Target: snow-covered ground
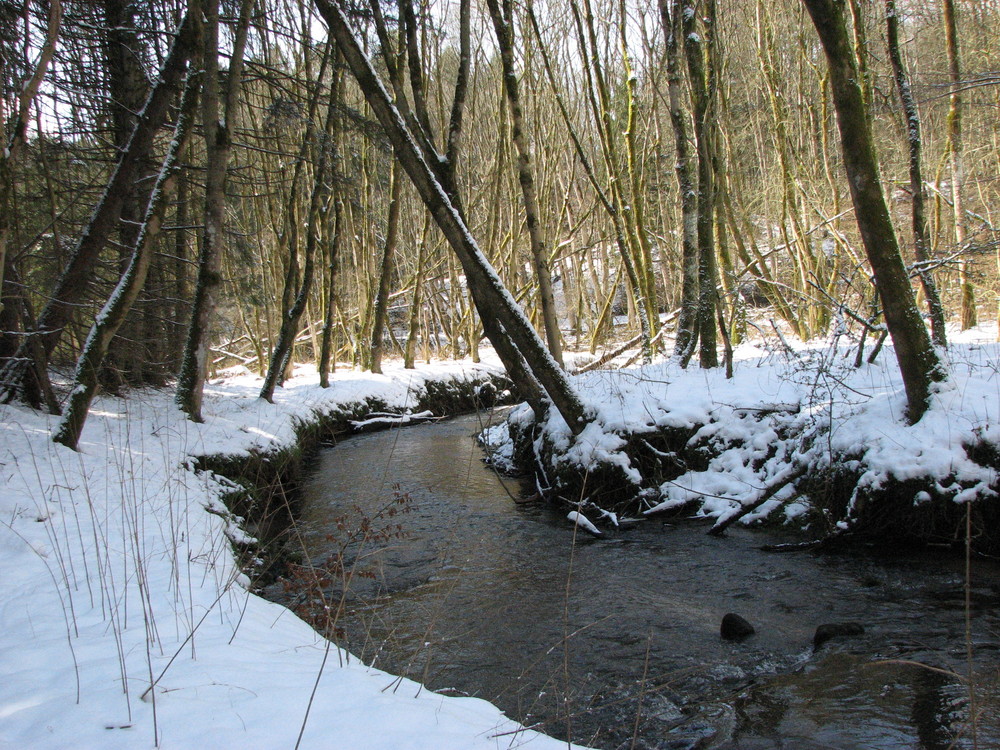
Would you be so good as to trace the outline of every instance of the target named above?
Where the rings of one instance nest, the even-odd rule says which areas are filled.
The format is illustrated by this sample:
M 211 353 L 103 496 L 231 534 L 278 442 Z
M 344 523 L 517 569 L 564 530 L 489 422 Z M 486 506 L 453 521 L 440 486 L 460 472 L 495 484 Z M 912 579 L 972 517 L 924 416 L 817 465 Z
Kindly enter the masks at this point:
M 322 639 L 293 614 L 246 591 L 247 581 L 236 566 L 230 540 L 242 533 L 218 499 L 228 484 L 221 477 L 190 471 L 190 457 L 288 446 L 294 439 L 294 421 L 375 396 L 394 410 L 415 406 L 414 392 L 430 379 L 462 378 L 484 366 L 439 362 L 410 372 L 390 364 L 385 376 L 341 370 L 329 389 L 319 389 L 315 372 L 301 367 L 271 405 L 257 398 L 260 380 L 246 374 L 213 384 L 206 391 L 205 424 L 190 424 L 173 406 L 171 393 L 147 391 L 96 400 L 77 453 L 50 441 L 54 419 L 14 405 L 0 409 L 0 748 L 222 748 L 294 748 L 318 748 L 565 748 L 565 743 L 522 729 L 483 700 L 442 696 L 369 667 Z M 1000 443 L 1000 351 L 991 328 L 952 336 L 950 379 L 937 390 L 930 412 L 916 426 L 905 425 L 903 393 L 892 351 L 887 348 L 874 364 L 853 368 L 854 345 L 845 338 L 786 349 L 778 342 L 740 347 L 732 381 L 721 370 L 679 369 L 674 363 L 583 375 L 576 382 L 600 418 L 572 445 L 565 424 L 553 413 L 546 426 L 551 439 L 564 445 L 566 458 L 586 466 L 596 460 L 621 461 L 619 432 L 652 431 L 655 427 L 704 425 L 700 438 L 730 439 L 739 449 L 721 453 L 704 472 L 687 472 L 648 496 L 649 509 L 700 495 L 704 512 L 720 516 L 754 497 L 787 466 L 847 453 L 864 459 L 863 481 L 874 485 L 890 476 L 934 475 L 957 501 L 968 500 L 997 482 L 994 472 L 969 460 L 962 446 L 978 437 Z M 811 430 L 823 437 L 804 451 L 798 436 Z
M 143 748 L 294 748 L 301 735 L 301 748 L 462 750 L 511 747 L 556 748 L 567 744 L 523 729 L 479 699 L 445 697 L 363 665 L 325 640 L 289 611 L 247 592 L 228 537 L 240 533 L 218 500 L 226 481 L 187 469 L 190 455 L 246 453 L 249 449 L 285 446 L 294 439 L 293 420 L 375 396 L 396 410 L 413 406 L 413 392 L 429 379 L 462 378 L 482 366 L 441 362 L 412 371 L 389 365 L 386 376 L 340 371 L 329 389 L 318 388 L 316 373 L 302 367 L 271 404 L 257 398 L 261 380 L 245 374 L 207 388 L 203 424 L 191 424 L 174 408 L 170 392 L 138 392 L 125 400 L 98 398 L 76 453 L 50 441 L 54 419 L 13 405 L 0 410 L 0 748 Z
M 699 428 L 691 441 L 731 446 L 714 457 L 706 470 L 689 471 L 645 494 L 645 512 L 671 509 L 693 499 L 701 500 L 700 514 L 720 518 L 757 499 L 769 485 L 788 477 L 800 466 L 815 471 L 849 456 L 859 468 L 861 489 L 878 487 L 888 479 L 935 478 L 938 494 L 960 502 L 990 495 L 997 483 L 996 471 L 970 460 L 964 447 L 981 439 L 1000 445 L 1000 346 L 995 341 L 995 323 L 965 332 L 950 331 L 950 348 L 944 355 L 951 377 L 936 388 L 930 409 L 915 426 L 904 420 L 905 396 L 893 349 L 887 344 L 873 363 L 854 367 L 858 344 L 846 336 L 804 344 L 777 339 L 742 344 L 735 353 L 734 378 L 726 379 L 724 369 L 701 370 L 695 362 L 684 371 L 672 360 L 627 370 L 590 372 L 575 379 L 583 397 L 599 415 L 574 441 L 563 419 L 553 410 L 546 424 L 547 436 L 563 460 L 587 471 L 600 462 L 618 463 L 636 484 L 649 484 L 618 450 L 625 443 L 620 435 L 648 432 L 667 427 Z M 776 509 L 795 494 L 790 484 L 745 519 L 751 521 Z M 806 508 L 797 500 L 785 506 L 785 514 L 792 518 Z M 510 416 L 513 422 L 531 419 L 531 411 L 522 406 Z M 491 435 L 492 442 L 503 443 L 503 425 Z

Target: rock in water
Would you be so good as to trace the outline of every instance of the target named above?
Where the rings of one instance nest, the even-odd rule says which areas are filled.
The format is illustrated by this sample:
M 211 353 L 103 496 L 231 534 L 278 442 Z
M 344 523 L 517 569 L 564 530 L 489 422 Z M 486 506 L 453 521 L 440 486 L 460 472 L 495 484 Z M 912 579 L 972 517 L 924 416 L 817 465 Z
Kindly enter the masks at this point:
M 865 631 L 861 624 L 853 622 L 847 622 L 843 623 L 829 623 L 818 626 L 815 632 L 813 646 L 816 651 L 825 643 L 831 639 L 837 637 L 862 635 Z
M 755 633 L 754 627 L 744 618 L 734 613 L 727 613 L 722 620 L 720 632 L 722 638 L 728 640 L 740 641 Z

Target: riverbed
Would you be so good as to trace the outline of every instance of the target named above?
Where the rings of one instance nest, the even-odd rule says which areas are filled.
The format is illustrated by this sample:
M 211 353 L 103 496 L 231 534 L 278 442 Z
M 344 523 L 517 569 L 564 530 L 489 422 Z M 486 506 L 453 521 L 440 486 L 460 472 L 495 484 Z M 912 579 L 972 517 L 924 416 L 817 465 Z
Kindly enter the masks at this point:
M 473 415 L 437 423 L 356 436 L 322 452 L 305 484 L 299 531 L 305 556 L 319 564 L 336 552 L 344 553 L 325 591 L 336 615 L 337 640 L 360 658 L 390 672 L 414 678 L 436 691 L 487 698 L 517 720 L 553 735 L 600 748 L 895 748 L 1000 747 L 997 689 L 1000 624 L 1000 568 L 993 562 L 976 560 L 967 608 L 963 559 L 930 553 L 777 554 L 760 551 L 760 545 L 791 540 L 791 533 L 737 529 L 722 539 L 706 537 L 704 524 L 643 522 L 593 538 L 542 503 L 518 503 L 526 489 L 486 467 L 474 438 L 489 417 Z M 818 624 L 861 622 L 865 635 L 832 640 L 814 653 L 813 635 Z M 736 612 L 753 624 L 757 633 L 740 643 L 720 639 L 719 623 L 726 612 Z M 350 531 L 368 528 L 348 542 Z

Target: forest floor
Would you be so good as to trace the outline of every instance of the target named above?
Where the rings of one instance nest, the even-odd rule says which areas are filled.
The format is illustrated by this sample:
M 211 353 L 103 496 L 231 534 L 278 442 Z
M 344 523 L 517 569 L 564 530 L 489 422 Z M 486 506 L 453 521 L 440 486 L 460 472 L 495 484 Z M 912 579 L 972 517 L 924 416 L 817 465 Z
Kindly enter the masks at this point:
M 178 412 L 168 391 L 144 391 L 96 400 L 77 453 L 50 441 L 55 419 L 17 406 L 0 407 L 0 687 L 0 747 L 67 748 L 203 747 L 280 748 L 305 747 L 453 749 L 567 746 L 521 728 L 483 700 L 442 696 L 364 665 L 323 639 L 292 613 L 251 593 L 234 549 L 246 542 L 246 531 L 221 500 L 235 488 L 224 476 L 194 469 L 198 456 L 254 456 L 294 448 L 297 425 L 372 399 L 393 411 L 414 407 L 415 395 L 436 384 L 499 372 L 498 366 L 440 361 L 408 372 L 392 362 L 384 376 L 339 370 L 328 389 L 319 388 L 315 371 L 302 366 L 270 404 L 257 398 L 261 380 L 246 374 L 214 381 L 206 391 L 205 424 L 191 424 Z M 750 504 L 787 466 L 853 457 L 859 486 L 875 487 L 892 479 L 937 477 L 935 493 L 959 504 L 992 494 L 997 471 L 968 457 L 967 445 L 1000 443 L 1000 352 L 991 327 L 952 336 L 950 380 L 937 391 L 930 412 L 914 427 L 902 420 L 904 399 L 891 349 L 887 347 L 872 364 L 854 368 L 854 346 L 844 339 L 788 347 L 779 340 L 739 348 L 732 381 L 722 371 L 682 370 L 669 363 L 582 375 L 576 379 L 599 419 L 573 444 L 558 416 L 550 414 L 541 434 L 558 464 L 589 470 L 609 461 L 637 481 L 642 508 L 654 514 L 698 500 L 696 513 L 719 518 Z M 675 428 L 689 431 L 695 446 L 711 446 L 700 466 L 682 465 L 659 443 L 649 455 L 677 464 L 671 473 L 635 466 L 618 450 L 630 440 Z M 810 517 L 809 501 L 781 492 L 743 520 L 778 511 L 792 522 Z M 523 424 L 528 416 L 523 406 L 511 418 Z M 583 511 L 603 516 L 598 502 Z

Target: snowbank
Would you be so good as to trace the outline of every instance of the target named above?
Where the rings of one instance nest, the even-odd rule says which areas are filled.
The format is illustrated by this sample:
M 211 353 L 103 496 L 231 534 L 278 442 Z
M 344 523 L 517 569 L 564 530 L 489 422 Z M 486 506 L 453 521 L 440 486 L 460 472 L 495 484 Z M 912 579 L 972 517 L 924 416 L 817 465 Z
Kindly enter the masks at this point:
M 618 469 L 619 483 L 641 512 L 654 513 L 698 504 L 697 514 L 717 518 L 741 511 L 800 468 L 814 476 L 829 470 L 854 472 L 855 492 L 845 513 L 856 498 L 888 485 L 915 480 L 928 484 L 935 497 L 961 502 L 996 497 L 997 477 L 995 462 L 971 459 L 967 447 L 1000 443 L 1000 345 L 994 342 L 994 324 L 961 334 L 953 330 L 947 358 L 951 378 L 936 388 L 931 408 L 919 423 L 909 426 L 904 419 L 905 395 L 892 348 L 887 346 L 872 365 L 853 366 L 858 345 L 846 337 L 788 347 L 785 341 L 749 344 L 737 348 L 733 378 L 728 381 L 722 368 L 703 370 L 694 365 L 683 371 L 673 360 L 633 369 L 587 373 L 576 378 L 584 399 L 599 417 L 575 441 L 558 413 L 549 414 L 543 430 L 534 432 L 532 451 L 546 465 L 541 482 L 575 502 L 581 489 L 560 487 L 557 476 L 592 477 L 612 465 Z M 795 496 L 797 488 L 789 483 L 743 520 L 752 521 L 785 504 L 786 516 L 795 517 L 808 509 L 808 502 Z M 509 417 L 515 432 L 531 424 L 532 412 L 523 405 Z M 679 436 L 683 450 L 666 450 L 653 444 L 654 436 Z M 926 502 L 930 494 L 916 492 L 912 503 Z
M 412 371 L 389 367 L 385 376 L 349 371 L 337 373 L 330 389 L 318 388 L 316 374 L 302 367 L 271 404 L 257 398 L 260 380 L 246 375 L 211 385 L 206 392 L 204 425 L 190 424 L 173 406 L 171 392 L 139 392 L 125 400 L 97 399 L 77 454 L 50 441 L 54 419 L 19 407 L 0 407 L 0 653 L 0 747 L 7 748 L 182 748 L 294 748 L 301 732 L 301 747 L 413 749 L 564 748 L 565 744 L 522 728 L 479 699 L 445 697 L 363 665 L 322 638 L 289 611 L 247 592 L 245 576 L 237 568 L 229 539 L 243 533 L 218 500 L 229 484 L 222 478 L 189 470 L 193 455 L 242 455 L 286 447 L 295 439 L 295 423 L 368 399 L 377 399 L 393 411 L 408 409 L 428 383 L 481 376 L 491 367 L 442 363 Z

